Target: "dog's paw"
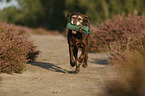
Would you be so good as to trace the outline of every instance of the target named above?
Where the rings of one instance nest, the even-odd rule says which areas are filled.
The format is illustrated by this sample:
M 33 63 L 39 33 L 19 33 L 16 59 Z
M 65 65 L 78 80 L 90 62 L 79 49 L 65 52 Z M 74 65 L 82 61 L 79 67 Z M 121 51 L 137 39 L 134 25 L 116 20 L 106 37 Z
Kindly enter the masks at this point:
M 74 74 L 78 74 L 80 72 L 80 68 L 76 68 L 76 71 L 75 69 Z
M 83 68 L 87 68 L 87 64 L 85 62 L 82 66 Z
M 76 62 L 74 62 L 69 64 L 73 67 L 76 65 Z

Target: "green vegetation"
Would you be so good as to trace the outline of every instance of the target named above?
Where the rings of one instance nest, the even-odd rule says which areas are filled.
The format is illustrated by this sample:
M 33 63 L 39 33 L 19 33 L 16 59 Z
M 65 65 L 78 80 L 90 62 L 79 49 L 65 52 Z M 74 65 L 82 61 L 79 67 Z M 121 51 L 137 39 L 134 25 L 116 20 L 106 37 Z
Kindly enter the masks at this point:
M 17 8 L 13 7 L 6 8 L 0 11 L 0 18 L 5 21 L 7 18 L 7 22 L 10 23 L 22 25 L 32 27 L 44 27 L 44 28 L 56 30 L 56 29 L 61 31 L 65 28 L 66 22 L 65 16 L 64 15 L 69 13 L 70 12 L 79 12 L 88 15 L 90 20 L 92 24 L 97 25 L 109 18 L 111 18 L 115 15 L 120 14 L 128 14 L 128 13 L 140 15 L 145 15 L 145 0 L 17 0 L 20 6 L 20 8 L 16 9 Z

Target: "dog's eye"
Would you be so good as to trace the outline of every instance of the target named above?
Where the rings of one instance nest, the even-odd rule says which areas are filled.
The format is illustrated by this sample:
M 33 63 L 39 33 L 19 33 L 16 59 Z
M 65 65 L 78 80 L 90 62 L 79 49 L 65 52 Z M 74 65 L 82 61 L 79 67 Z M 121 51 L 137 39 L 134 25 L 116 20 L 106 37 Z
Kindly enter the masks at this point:
M 76 17 L 72 17 L 72 19 L 76 19 Z
M 81 18 L 77 19 L 80 21 L 83 19 Z

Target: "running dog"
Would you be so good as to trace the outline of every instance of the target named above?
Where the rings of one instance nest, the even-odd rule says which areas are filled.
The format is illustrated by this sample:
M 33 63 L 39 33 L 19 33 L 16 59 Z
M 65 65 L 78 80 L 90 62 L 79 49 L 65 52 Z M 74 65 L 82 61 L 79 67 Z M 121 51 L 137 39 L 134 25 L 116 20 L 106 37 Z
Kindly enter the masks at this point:
M 70 63 L 70 64 L 72 67 L 76 66 L 76 68 L 74 72 L 76 74 L 78 74 L 80 70 L 80 66 L 81 64 L 83 68 L 86 68 L 87 67 L 88 55 L 89 48 L 90 42 L 90 28 L 88 16 L 84 15 L 80 13 L 71 13 L 65 17 L 69 18 L 69 23 L 67 23 L 71 25 L 67 25 L 68 30 L 67 35 L 67 39 L 69 47 Z M 80 56 L 78 58 L 78 48 L 82 48 L 82 52 Z

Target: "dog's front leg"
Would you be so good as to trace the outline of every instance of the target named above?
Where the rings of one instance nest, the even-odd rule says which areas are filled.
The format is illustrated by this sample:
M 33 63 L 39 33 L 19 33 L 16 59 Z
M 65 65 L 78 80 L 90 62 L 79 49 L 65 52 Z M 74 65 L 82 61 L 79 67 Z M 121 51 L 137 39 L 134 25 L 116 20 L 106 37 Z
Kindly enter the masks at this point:
M 69 48 L 70 60 L 70 64 L 73 68 L 75 65 L 74 58 L 73 55 L 74 57 L 73 51 L 74 53 L 74 47 L 70 45 L 69 44 Z
M 86 54 L 85 54 L 87 51 L 87 46 L 85 44 L 83 48 L 82 47 L 82 52 L 80 56 L 76 65 L 75 75 L 76 74 L 78 74 L 80 70 L 80 66 L 84 60 Z
M 87 46 L 87 48 L 84 59 L 82 67 L 85 68 L 87 67 L 88 57 L 89 46 Z
M 88 54 L 90 45 L 91 38 L 90 37 L 90 35 L 87 40 L 87 44 L 86 49 L 84 60 L 82 67 L 85 68 L 87 67 L 88 58 Z

